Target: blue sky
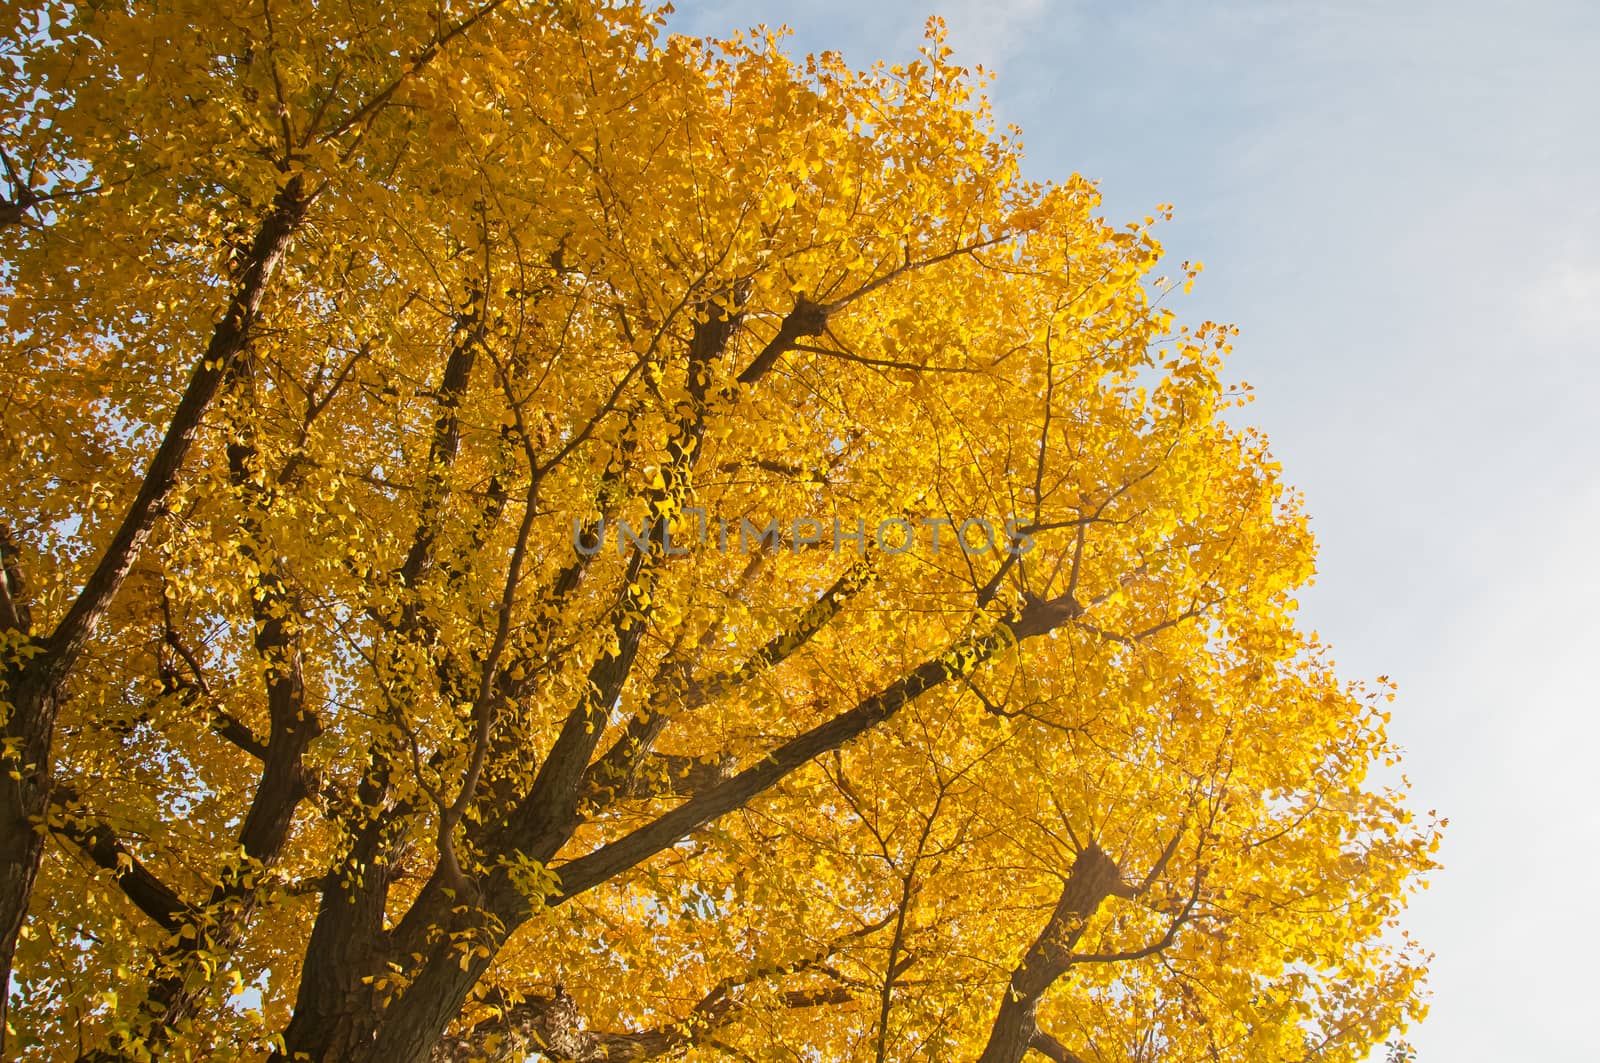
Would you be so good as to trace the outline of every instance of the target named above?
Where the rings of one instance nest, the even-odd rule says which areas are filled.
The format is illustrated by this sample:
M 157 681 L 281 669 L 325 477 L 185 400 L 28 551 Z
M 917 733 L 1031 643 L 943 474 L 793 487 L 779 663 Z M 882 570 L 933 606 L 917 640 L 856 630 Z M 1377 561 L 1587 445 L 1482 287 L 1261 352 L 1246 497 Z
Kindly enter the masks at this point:
M 1423 1063 L 1595 1059 L 1592 1017 L 1600 987 L 1600 925 L 1583 901 L 1600 879 L 1600 815 L 1596 801 L 1600 644 L 1600 200 L 1600 4 L 1551 0 L 1523 4 L 1280 0 L 1095 4 L 1041 0 L 852 0 L 684 2 L 670 25 L 681 33 L 718 34 L 760 23 L 792 26 L 794 51 L 838 49 L 855 63 L 912 57 L 927 14 L 943 15 L 959 58 L 999 74 L 991 93 L 1000 120 L 1021 125 L 1031 176 L 1099 179 L 1111 220 L 1135 220 L 1165 201 L 1178 208 L 1162 239 L 1175 259 L 1201 258 L 1208 269 L 1180 314 L 1230 321 L 1242 327 L 1231 373 L 1257 386 L 1251 419 L 1269 432 L 1289 479 L 1306 493 L 1321 545 L 1318 585 L 1303 598 L 1305 620 L 1333 644 L 1348 676 L 1392 675 L 1401 685 L 1392 732 L 1405 747 L 1417 803 L 1450 816 L 1441 874 L 1414 906 L 1412 928 L 1435 953 L 1432 1016 L 1410 1035 Z

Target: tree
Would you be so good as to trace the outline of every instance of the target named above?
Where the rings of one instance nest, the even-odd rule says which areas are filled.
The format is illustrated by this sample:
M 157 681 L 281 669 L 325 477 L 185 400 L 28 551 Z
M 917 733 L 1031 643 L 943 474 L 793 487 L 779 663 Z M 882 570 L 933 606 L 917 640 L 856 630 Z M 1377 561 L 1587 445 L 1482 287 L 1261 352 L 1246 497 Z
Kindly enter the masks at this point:
M 60 1059 L 562 1060 L 693 1059 L 1358 1059 L 1421 1013 L 1422 959 L 1396 922 L 1437 841 L 1395 789 L 1362 781 L 1396 754 L 1383 735 L 1385 688 L 1346 683 L 1293 615 L 1314 554 L 1304 515 L 1260 437 L 1223 416 L 1249 394 L 1218 376 L 1232 329 L 1179 325 L 1162 300 L 1200 267 L 1156 279 L 1155 219 L 1113 229 L 1090 182 L 1031 183 L 934 23 L 920 61 L 858 72 L 831 54 L 796 62 L 763 33 L 712 44 L 662 36 L 661 14 L 623 2 L 65 4 L 42 0 L 8 9 L 4 83 L 5 484 L 0 550 L 6 779 L 0 781 L 0 905 L 9 1051 Z

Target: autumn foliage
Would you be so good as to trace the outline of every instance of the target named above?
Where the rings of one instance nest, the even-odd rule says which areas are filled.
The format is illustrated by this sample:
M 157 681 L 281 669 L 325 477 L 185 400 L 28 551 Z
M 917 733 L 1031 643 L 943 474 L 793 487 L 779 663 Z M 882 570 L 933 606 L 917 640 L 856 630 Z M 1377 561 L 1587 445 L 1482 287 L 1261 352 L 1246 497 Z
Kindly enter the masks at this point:
M 1422 956 L 1396 923 L 1437 835 L 1367 772 L 1392 760 L 1380 687 L 1348 684 L 1294 613 L 1314 560 L 1304 513 L 1221 374 L 1230 328 L 1180 324 L 1166 304 L 1200 267 L 1159 275 L 1155 219 L 1115 228 L 1086 180 L 1033 183 L 934 24 L 919 61 L 857 72 L 831 54 L 798 61 L 761 33 L 712 44 L 664 35 L 661 14 L 621 2 L 105 2 L 8 4 L 0 88 L 2 311 L 0 933 L 7 966 L 6 1055 L 41 1059 L 692 1060 L 1358 1060 L 1421 1012 Z

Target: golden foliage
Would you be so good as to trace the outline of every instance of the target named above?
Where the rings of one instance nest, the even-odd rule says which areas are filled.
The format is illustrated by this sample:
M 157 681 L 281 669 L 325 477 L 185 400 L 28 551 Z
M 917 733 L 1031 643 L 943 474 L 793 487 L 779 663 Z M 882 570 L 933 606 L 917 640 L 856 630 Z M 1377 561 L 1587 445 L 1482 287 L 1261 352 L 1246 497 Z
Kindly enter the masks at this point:
M 1259 436 L 1224 414 L 1248 396 L 1218 376 L 1232 329 L 1180 326 L 1161 301 L 1200 267 L 1158 283 L 1154 223 L 1107 225 L 1091 182 L 1032 183 L 935 21 L 918 62 L 855 72 L 832 54 L 796 61 L 762 33 L 714 43 L 662 36 L 658 14 L 624 2 L 184 3 L 10 5 L 0 115 L 5 153 L 4 540 L 5 832 L 0 901 L 16 949 L 7 1043 L 37 1058 L 504 1059 L 539 1048 L 551 1059 L 1000 1059 L 1357 1060 L 1420 1012 L 1420 958 L 1395 921 L 1437 841 L 1368 770 L 1393 758 L 1378 690 L 1345 683 L 1294 613 L 1314 557 L 1304 515 Z

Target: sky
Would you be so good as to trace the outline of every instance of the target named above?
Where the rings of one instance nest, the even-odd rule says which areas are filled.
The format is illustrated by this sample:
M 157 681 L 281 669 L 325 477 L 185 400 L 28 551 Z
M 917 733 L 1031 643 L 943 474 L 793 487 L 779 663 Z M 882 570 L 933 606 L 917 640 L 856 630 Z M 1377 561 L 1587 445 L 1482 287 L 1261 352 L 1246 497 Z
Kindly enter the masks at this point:
M 1449 816 L 1440 872 L 1413 904 L 1409 927 L 1434 953 L 1431 1016 L 1408 1036 L 1423 1063 L 1593 1060 L 1600 926 L 1583 900 L 1600 880 L 1600 804 L 1596 800 L 1600 648 L 1600 201 L 1600 5 L 1585 0 L 1512 3 L 1368 0 L 1091 3 L 1043 0 L 748 0 L 680 3 L 668 28 L 701 36 L 786 23 L 796 52 L 837 49 L 856 65 L 913 58 L 928 14 L 944 16 L 957 60 L 997 74 L 990 95 L 1000 121 L 1022 126 L 1030 178 L 1064 178 L 1075 171 L 1099 182 L 1111 221 L 1134 221 L 1170 201 L 1178 215 L 1159 232 L 1171 256 L 1207 264 L 1194 296 L 1174 306 L 1185 320 L 1212 318 L 1241 326 L 1230 373 L 1257 389 L 1248 419 L 1268 432 L 1288 480 L 1304 492 L 1320 544 L 1317 585 L 1301 598 L 1303 621 L 1330 642 L 1347 677 L 1391 676 L 1400 684 L 1391 733 L 1404 748 L 1416 806 Z

